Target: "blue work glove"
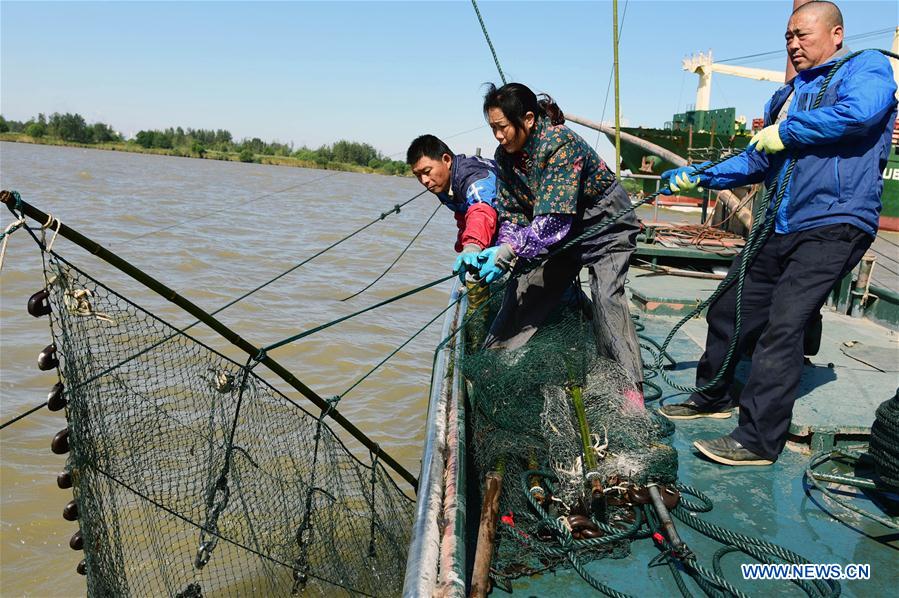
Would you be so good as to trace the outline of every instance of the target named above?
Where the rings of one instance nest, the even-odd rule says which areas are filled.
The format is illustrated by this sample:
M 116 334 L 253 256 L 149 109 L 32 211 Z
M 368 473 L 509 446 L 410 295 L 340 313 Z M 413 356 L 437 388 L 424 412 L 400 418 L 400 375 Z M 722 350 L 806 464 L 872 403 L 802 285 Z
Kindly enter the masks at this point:
M 699 177 L 696 173 L 696 166 L 684 166 L 663 172 L 661 176 L 661 185 L 660 192 L 664 195 L 671 195 L 676 192 L 684 191 L 688 191 L 697 187 L 700 181 Z
M 476 275 L 479 269 L 478 257 L 481 250 L 479 245 L 469 244 L 464 246 L 462 251 L 456 259 L 453 268 L 453 273 L 458 274 L 460 282 L 465 283 L 466 274 Z
M 765 127 L 753 136 L 748 146 L 749 148 L 753 148 L 760 153 L 773 154 L 785 149 L 779 133 L 779 125 L 776 124 Z
M 509 244 L 502 244 L 502 245 L 491 247 L 481 251 L 477 258 L 480 265 L 478 277 L 486 283 L 491 283 L 502 277 L 506 271 L 510 269 L 515 260 L 515 255 Z

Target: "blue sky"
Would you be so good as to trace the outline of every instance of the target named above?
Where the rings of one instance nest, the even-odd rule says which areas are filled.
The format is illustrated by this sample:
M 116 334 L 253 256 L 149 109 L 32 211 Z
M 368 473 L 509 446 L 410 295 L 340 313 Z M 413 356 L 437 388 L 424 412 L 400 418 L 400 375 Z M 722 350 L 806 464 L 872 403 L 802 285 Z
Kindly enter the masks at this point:
M 0 3 L 0 113 L 18 121 L 41 112 L 80 112 L 89 122 L 101 120 L 129 136 L 144 128 L 175 126 L 228 129 L 238 138 L 253 136 L 314 147 L 341 139 L 369 142 L 386 154 L 401 155 L 411 138 L 428 131 L 449 139 L 455 151 L 470 153 L 479 145 L 488 155 L 496 147 L 479 111 L 484 82 L 499 78 L 470 1 L 449 2 L 4 2 Z M 619 0 L 621 90 L 623 124 L 659 126 L 694 102 L 697 77 L 681 70 L 681 59 L 692 52 L 713 50 L 716 60 L 779 50 L 792 1 L 675 1 Z M 596 120 L 613 118 L 611 99 L 604 108 L 612 62 L 611 2 L 483 2 L 478 3 L 507 77 L 553 95 L 564 110 Z M 750 119 L 758 115 L 776 85 L 714 75 L 711 107 L 734 106 Z M 896 27 L 899 2 L 841 1 L 848 36 Z M 851 48 L 890 47 L 891 31 L 848 42 Z M 785 66 L 785 53 L 739 64 L 779 70 Z M 609 145 L 602 141 L 599 152 L 609 158 Z

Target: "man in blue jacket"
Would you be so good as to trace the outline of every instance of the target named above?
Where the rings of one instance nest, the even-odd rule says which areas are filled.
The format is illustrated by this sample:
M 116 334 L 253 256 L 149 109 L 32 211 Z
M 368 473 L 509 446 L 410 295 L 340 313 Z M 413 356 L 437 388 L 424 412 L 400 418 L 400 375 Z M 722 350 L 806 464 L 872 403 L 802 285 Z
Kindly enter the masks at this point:
M 757 338 L 750 375 L 739 399 L 739 424 L 731 434 L 715 439 L 694 442 L 695 448 L 714 461 L 730 465 L 770 465 L 784 448 L 803 365 L 803 335 L 807 322 L 819 312 L 831 287 L 857 264 L 876 235 L 883 185 L 881 176 L 890 150 L 890 138 L 896 116 L 896 88 L 888 60 L 878 51 L 866 51 L 852 58 L 835 73 L 818 108 L 812 108 L 823 81 L 834 64 L 850 52 L 843 47 L 843 21 L 839 9 L 831 2 L 815 1 L 802 5 L 791 16 L 786 33 L 787 51 L 798 76 L 775 93 L 765 108 L 765 125 L 742 154 L 700 173 L 690 166 L 666 172 L 672 192 L 702 186 L 717 190 L 764 181 L 769 188 L 783 184 L 789 159 L 797 160 L 778 212 L 766 216 L 775 218 L 773 234 L 764 240 L 745 278 L 742 301 L 742 327 L 735 355 L 741 355 L 750 339 Z M 706 349 L 698 365 L 696 383 L 700 388 L 710 382 L 721 368 L 735 329 L 736 293 L 735 283 L 709 307 Z M 684 403 L 662 407 L 660 412 L 671 419 L 730 418 L 733 399 L 729 393 L 737 358 L 733 360 L 719 384 L 704 392 L 694 394 Z M 735 260 L 731 271 L 739 267 L 739 260 Z

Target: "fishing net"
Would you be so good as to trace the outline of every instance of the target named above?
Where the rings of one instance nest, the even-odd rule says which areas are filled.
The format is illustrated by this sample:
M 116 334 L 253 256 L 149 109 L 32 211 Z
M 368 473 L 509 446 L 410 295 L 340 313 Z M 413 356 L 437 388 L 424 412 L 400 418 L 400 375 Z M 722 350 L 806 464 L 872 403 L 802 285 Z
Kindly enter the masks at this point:
M 673 431 L 669 424 L 634 401 L 636 388 L 621 366 L 597 354 L 591 325 L 576 306 L 563 305 L 520 350 L 482 350 L 466 357 L 463 364 L 472 409 L 471 436 L 476 470 L 482 485 L 486 472 L 502 471 L 503 481 L 499 510 L 502 524 L 498 526 L 493 568 L 496 578 L 512 578 L 558 567 L 568 562 L 562 551 L 546 550 L 553 544 L 546 518 L 573 514 L 592 515 L 587 490 L 591 479 L 599 479 L 604 489 L 624 483 L 674 482 L 677 470 L 677 453 L 664 439 Z M 628 539 L 576 548 L 581 561 L 610 556 L 618 558 L 628 555 Z M 600 517 L 614 527 L 625 528 L 633 523 L 633 510 L 609 504 Z M 583 397 L 583 418 L 579 418 L 574 398 L 577 392 Z M 589 450 L 596 456 L 595 468 L 587 467 L 585 451 Z M 540 509 L 535 508 L 534 496 L 545 496 Z M 497 310 L 498 297 L 493 297 L 491 311 Z
M 289 595 L 293 591 L 331 595 L 397 595 L 401 590 L 414 503 L 395 484 L 376 458 L 367 464 L 356 458 L 321 418 L 302 408 L 251 371 L 161 320 L 56 256 L 48 264 L 54 333 L 66 390 L 71 469 L 85 553 L 89 596 Z

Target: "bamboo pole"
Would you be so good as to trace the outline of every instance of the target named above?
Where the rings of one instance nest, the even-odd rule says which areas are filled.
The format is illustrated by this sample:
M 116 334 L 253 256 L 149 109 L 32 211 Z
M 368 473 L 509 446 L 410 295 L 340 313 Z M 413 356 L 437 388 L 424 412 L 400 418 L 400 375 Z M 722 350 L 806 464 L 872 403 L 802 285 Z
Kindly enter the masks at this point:
M 572 402 L 578 423 L 584 467 L 587 472 L 596 472 L 598 465 L 592 445 L 592 438 L 587 419 L 582 388 L 576 385 L 571 387 L 570 393 Z M 594 478 L 586 485 L 589 492 L 589 502 L 585 505 L 594 513 L 600 516 L 604 516 L 605 508 L 605 502 L 602 484 L 599 479 Z
M 230 329 L 214 317 L 178 293 L 125 260 L 84 235 L 56 219 L 51 225 L 54 231 L 59 230 L 58 234 L 112 265 L 121 271 L 187 312 L 219 334 L 228 341 L 251 356 L 260 358 L 260 348 L 255 346 Z M 393 458 L 382 450 L 379 445 L 370 439 L 326 401 L 268 355 L 262 355 L 259 361 L 322 410 L 329 410 L 329 417 L 388 465 L 417 491 L 417 479 Z M 49 215 L 23 200 L 17 207 L 13 193 L 3 189 L 0 193 L 0 200 L 12 211 L 14 207 L 20 209 L 23 214 L 43 224 L 48 222 Z
M 485 494 L 482 506 L 474 562 L 470 598 L 484 598 L 490 590 L 489 572 L 492 560 L 500 495 L 502 488 L 503 474 L 501 470 L 489 472 L 485 479 Z

